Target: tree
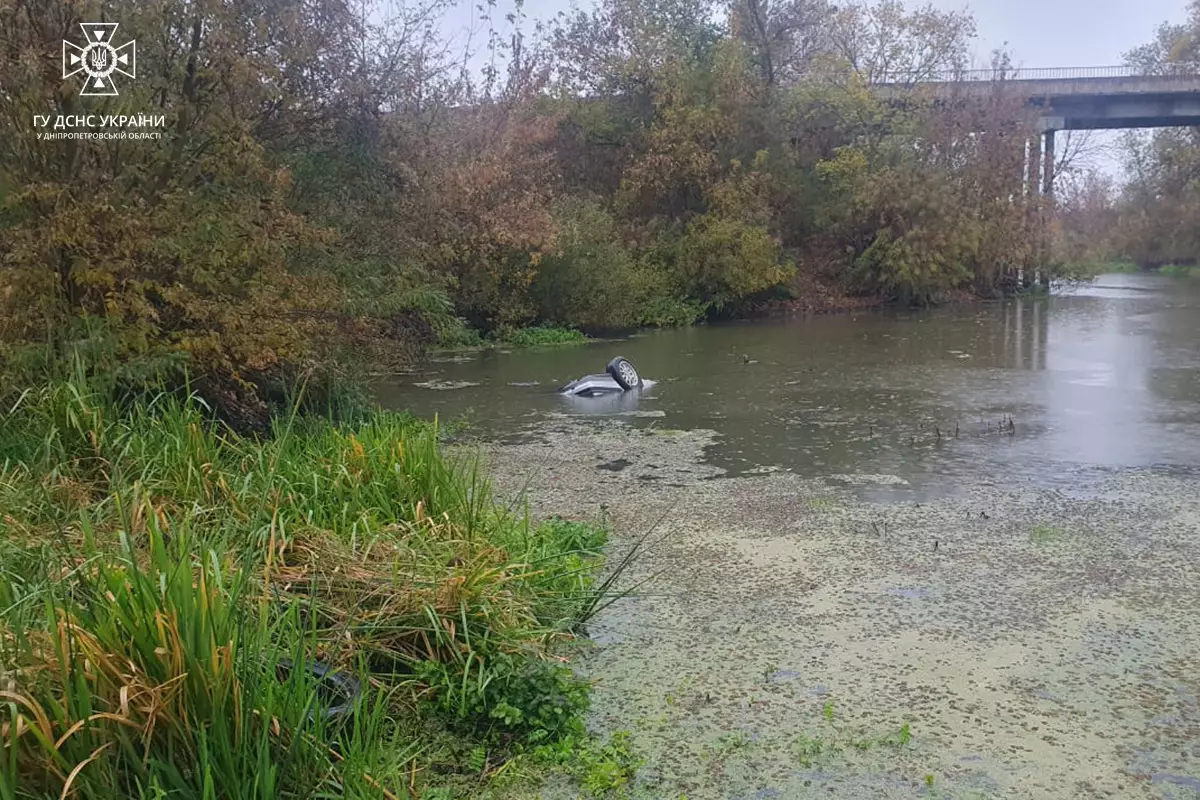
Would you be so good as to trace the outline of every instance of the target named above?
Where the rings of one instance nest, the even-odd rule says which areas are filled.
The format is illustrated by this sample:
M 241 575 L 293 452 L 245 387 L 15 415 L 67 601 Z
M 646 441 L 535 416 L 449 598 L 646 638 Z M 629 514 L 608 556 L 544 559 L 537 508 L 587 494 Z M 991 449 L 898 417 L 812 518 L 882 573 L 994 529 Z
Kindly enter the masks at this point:
M 965 68 L 969 54 L 969 43 L 975 36 L 975 20 L 965 13 L 940 11 L 930 4 L 909 12 L 902 0 L 879 0 L 873 5 L 852 3 L 840 9 L 834 17 L 829 36 L 831 52 L 867 83 L 888 81 L 913 82 L 927 80 L 941 73 L 954 73 Z
M 794 84 L 807 74 L 819 56 L 830 49 L 829 27 L 836 12 L 836 8 L 825 0 L 785 0 L 779 3 L 768 0 L 736 0 L 730 11 L 730 28 L 734 37 L 746 43 L 763 82 L 767 87 Z
M 1115 250 L 1146 268 L 1175 262 L 1194 263 L 1200 258 L 1200 235 L 1196 234 L 1200 211 L 1200 129 L 1176 129 L 1157 130 L 1151 135 L 1128 135 L 1123 141 L 1126 180 L 1118 203 Z M 1189 4 L 1187 20 L 1181 24 L 1164 24 L 1158 29 L 1155 40 L 1128 53 L 1127 62 L 1138 69 L 1152 74 L 1193 73 L 1200 67 L 1200 2 L 1194 0 Z

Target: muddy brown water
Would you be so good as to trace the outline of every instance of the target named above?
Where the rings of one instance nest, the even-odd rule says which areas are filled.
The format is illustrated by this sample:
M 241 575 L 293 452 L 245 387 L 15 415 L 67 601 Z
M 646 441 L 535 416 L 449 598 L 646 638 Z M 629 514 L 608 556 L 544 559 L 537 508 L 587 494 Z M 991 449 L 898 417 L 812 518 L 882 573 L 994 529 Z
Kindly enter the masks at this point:
M 649 530 L 652 545 L 623 579 L 647 584 L 595 620 L 577 666 L 596 683 L 591 723 L 598 731 L 628 730 L 646 760 L 632 793 L 645 798 L 1020 797 L 1200 798 L 1200 281 L 1116 274 L 1045 298 L 961 311 L 866 314 L 697 328 L 566 348 L 485 353 L 439 361 L 379 388 L 384 403 L 446 418 L 466 415 L 503 495 L 528 490 L 534 513 L 585 516 L 604 511 L 613 522 L 615 558 Z M 600 370 L 615 353 L 627 356 L 655 386 L 639 397 L 589 404 L 567 402 L 552 390 L 575 376 Z M 545 798 L 574 797 L 569 786 L 549 786 Z
M 896 476 L 907 482 L 904 499 L 945 493 L 983 476 L 1002 482 L 1074 487 L 1080 474 L 1138 465 L 1192 469 L 1200 464 L 1200 280 L 1115 274 L 1044 300 L 1006 303 L 974 310 L 840 315 L 797 321 L 732 324 L 651 333 L 625 340 L 564 347 L 443 357 L 418 373 L 379 387 L 383 403 L 445 418 L 466 417 L 484 433 L 515 436 L 548 417 L 567 415 L 591 421 L 606 415 L 623 416 L 636 426 L 715 431 L 704 460 L 732 475 L 762 468 L 781 468 L 809 477 L 866 471 Z M 579 375 L 597 372 L 616 354 L 627 356 L 656 385 L 640 397 L 568 402 L 554 390 Z

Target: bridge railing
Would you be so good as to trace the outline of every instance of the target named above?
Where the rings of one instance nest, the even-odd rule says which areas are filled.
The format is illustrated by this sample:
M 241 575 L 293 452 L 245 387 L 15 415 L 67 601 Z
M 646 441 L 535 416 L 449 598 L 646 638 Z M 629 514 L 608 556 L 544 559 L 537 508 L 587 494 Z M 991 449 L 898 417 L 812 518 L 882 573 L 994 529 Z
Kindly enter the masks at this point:
M 877 77 L 872 83 L 886 84 L 949 83 L 984 81 L 989 82 L 1004 81 L 1148 77 L 1197 76 L 1195 68 L 1180 68 L 1162 67 L 1154 69 L 1126 66 L 1096 66 L 1091 67 L 1033 68 L 1020 68 L 886 73 Z

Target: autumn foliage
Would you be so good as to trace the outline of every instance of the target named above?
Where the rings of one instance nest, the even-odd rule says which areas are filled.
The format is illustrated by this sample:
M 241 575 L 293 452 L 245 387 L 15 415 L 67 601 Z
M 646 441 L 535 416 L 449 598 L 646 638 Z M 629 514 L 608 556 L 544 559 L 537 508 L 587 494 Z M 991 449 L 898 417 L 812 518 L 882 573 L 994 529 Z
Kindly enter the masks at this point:
M 42 361 L 85 336 L 105 336 L 130 374 L 177 380 L 186 367 L 194 388 L 232 418 L 260 424 L 281 388 L 364 360 L 406 362 L 431 345 L 542 323 L 601 330 L 675 324 L 740 313 L 757 300 L 786 297 L 798 271 L 838 291 L 926 303 L 951 290 L 998 291 L 1005 277 L 1037 259 L 1036 223 L 1021 184 L 1026 135 L 1003 100 L 938 105 L 918 94 L 900 106 L 882 99 L 872 86 L 891 75 L 923 76 L 964 67 L 974 24 L 966 15 L 905 7 L 897 0 L 834 7 L 820 0 L 739 0 L 729 7 L 675 0 L 612 0 L 532 26 L 518 10 L 491 25 L 487 65 L 448 46 L 444 2 L 399 7 L 326 0 L 304 4 L 267 0 L 224 3 L 0 0 L 0 354 L 12 375 L 40 347 Z M 78 78 L 61 78 L 61 40 L 78 38 L 80 21 L 118 20 L 119 36 L 137 39 L 138 78 L 123 81 L 120 97 L 80 97 Z M 33 115 L 162 115 L 159 139 L 40 139 Z

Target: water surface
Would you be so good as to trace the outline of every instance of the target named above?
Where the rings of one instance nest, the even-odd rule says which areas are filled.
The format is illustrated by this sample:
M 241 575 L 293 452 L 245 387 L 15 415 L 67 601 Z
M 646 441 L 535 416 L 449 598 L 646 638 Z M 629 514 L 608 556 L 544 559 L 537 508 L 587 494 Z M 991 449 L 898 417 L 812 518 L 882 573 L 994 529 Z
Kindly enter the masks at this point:
M 489 352 L 434 360 L 415 373 L 396 377 L 377 388 L 384 404 L 446 419 L 465 415 L 484 435 L 513 435 L 555 415 L 587 421 L 615 417 L 636 426 L 716 431 L 705 459 L 733 475 L 770 468 L 810 477 L 843 475 L 870 495 L 916 497 L 954 494 L 964 480 L 1078 489 L 1091 479 L 1126 467 L 1154 467 L 1173 472 L 1200 471 L 1200 280 L 1146 275 L 1108 275 L 1086 286 L 1057 290 L 1052 297 L 923 312 L 880 312 L 716 325 L 658 332 L 580 346 Z M 626 355 L 655 386 L 641 396 L 585 402 L 557 396 L 554 389 L 581 374 L 600 371 L 613 355 Z
M 384 402 L 424 414 L 469 415 L 485 439 L 484 454 L 500 498 L 528 497 L 533 516 L 607 514 L 615 558 L 641 547 L 618 584 L 638 590 L 588 622 L 591 647 L 573 664 L 594 683 L 589 726 L 600 733 L 630 730 L 634 750 L 647 760 L 633 784 L 633 798 L 712 800 L 763 798 L 1123 798 L 1149 800 L 1195 797 L 1200 781 L 1200 641 L 1195 634 L 1200 608 L 1200 491 L 1200 280 L 1115 275 L 1047 298 L 931 312 L 862 314 L 674 330 L 579 347 L 483 353 L 440 362 L 379 387 Z M 553 391 L 571 378 L 597 370 L 620 353 L 658 382 L 647 394 L 601 403 L 573 403 Z M 579 798 L 569 786 L 546 798 Z

